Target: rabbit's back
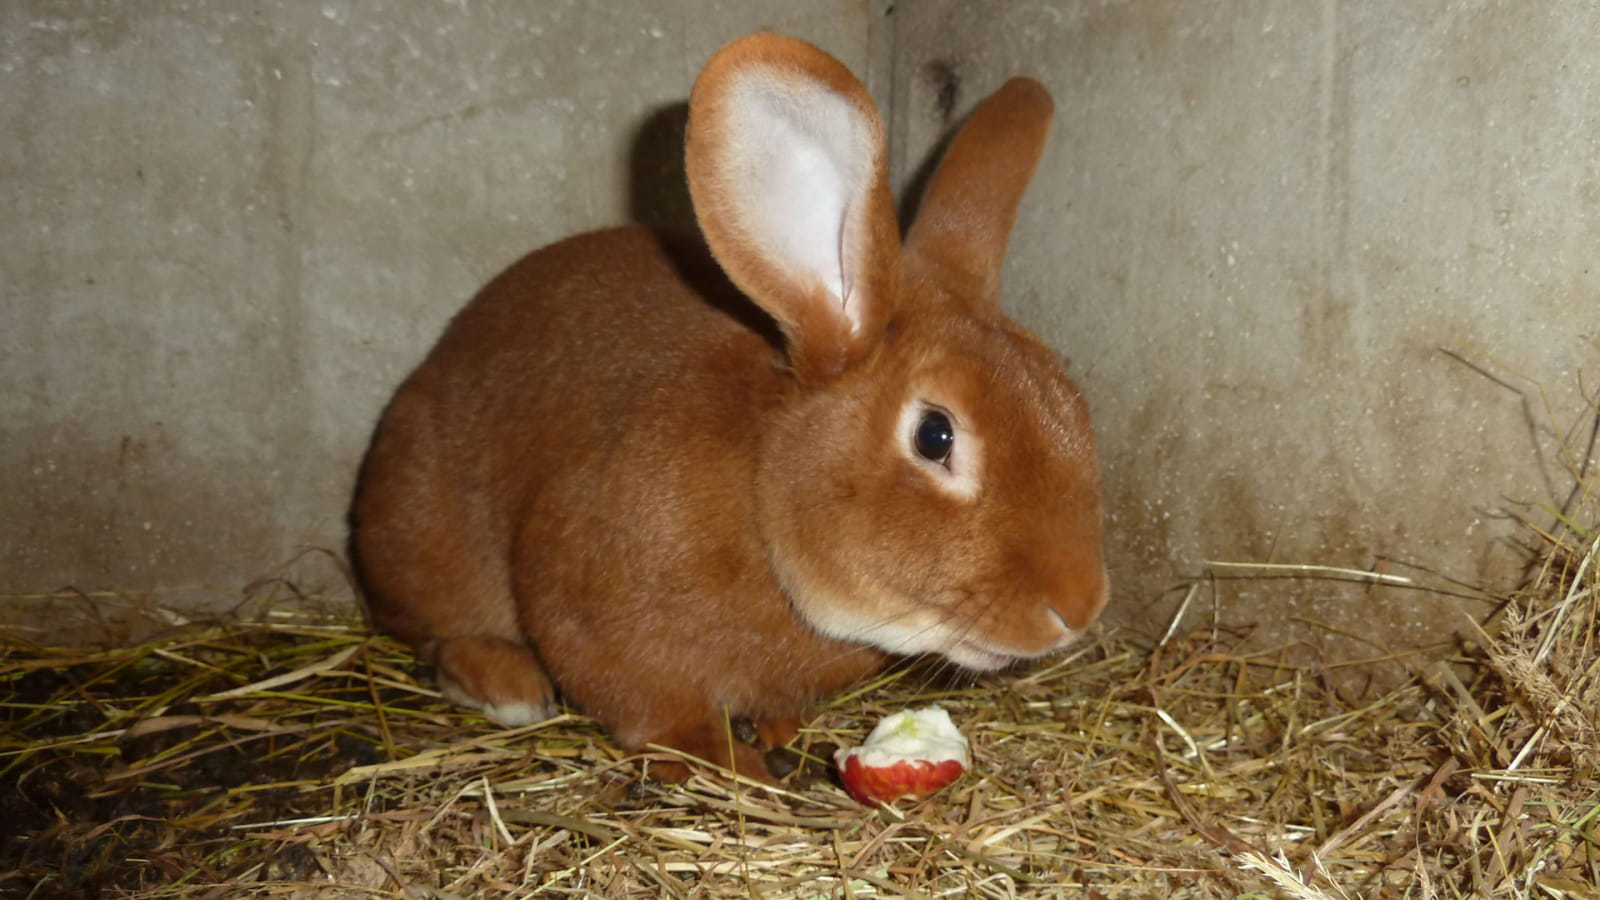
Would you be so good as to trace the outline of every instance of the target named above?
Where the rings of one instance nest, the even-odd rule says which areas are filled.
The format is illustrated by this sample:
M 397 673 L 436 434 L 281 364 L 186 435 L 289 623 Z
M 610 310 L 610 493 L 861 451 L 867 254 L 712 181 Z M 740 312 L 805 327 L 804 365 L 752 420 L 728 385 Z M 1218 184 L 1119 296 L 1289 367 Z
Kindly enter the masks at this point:
M 461 525 L 488 538 L 504 539 L 520 506 L 541 504 L 540 495 L 574 470 L 629 449 L 653 436 L 669 440 L 658 428 L 635 429 L 638 419 L 661 418 L 662 428 L 677 428 L 672 441 L 691 440 L 708 425 L 685 420 L 710 418 L 749 424 L 751 408 L 770 403 L 781 389 L 769 344 L 687 280 L 684 269 L 699 262 L 686 252 L 675 258 L 655 235 L 631 227 L 579 235 L 528 255 L 493 280 L 453 319 L 432 352 L 398 390 L 382 421 L 368 460 L 363 497 L 382 492 L 378 483 L 400 477 L 453 492 L 476 511 Z M 702 362 L 708 356 L 722 372 L 741 376 L 719 382 Z M 714 290 L 719 287 L 715 277 L 686 273 Z

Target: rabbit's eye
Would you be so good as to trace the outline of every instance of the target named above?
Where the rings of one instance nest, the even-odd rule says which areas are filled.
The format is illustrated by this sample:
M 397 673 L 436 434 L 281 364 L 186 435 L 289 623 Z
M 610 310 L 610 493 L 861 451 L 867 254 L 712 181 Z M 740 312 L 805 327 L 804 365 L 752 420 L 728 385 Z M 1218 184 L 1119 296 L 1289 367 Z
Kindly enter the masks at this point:
M 916 429 L 913 440 L 915 451 L 926 460 L 942 464 L 946 463 L 950 455 L 955 438 L 954 428 L 948 416 L 941 411 L 929 410 L 924 413 Z

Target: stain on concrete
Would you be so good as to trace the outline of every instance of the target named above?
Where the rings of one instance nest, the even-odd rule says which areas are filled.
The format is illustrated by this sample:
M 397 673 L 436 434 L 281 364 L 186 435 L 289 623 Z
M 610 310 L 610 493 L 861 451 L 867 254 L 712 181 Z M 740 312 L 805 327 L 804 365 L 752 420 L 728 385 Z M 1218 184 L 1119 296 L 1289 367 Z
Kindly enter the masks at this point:
M 924 77 L 927 82 L 933 106 L 932 111 L 941 123 L 948 125 L 952 121 L 960 96 L 961 82 L 956 63 L 948 59 L 936 59 L 925 64 L 923 68 Z

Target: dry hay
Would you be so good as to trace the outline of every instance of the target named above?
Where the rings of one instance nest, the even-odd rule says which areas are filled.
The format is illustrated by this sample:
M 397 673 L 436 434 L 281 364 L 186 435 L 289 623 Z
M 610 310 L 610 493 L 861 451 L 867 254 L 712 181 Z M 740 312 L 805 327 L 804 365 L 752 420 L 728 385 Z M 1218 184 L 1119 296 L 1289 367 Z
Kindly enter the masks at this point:
M 444 706 L 403 648 L 351 621 L 287 612 L 266 623 L 184 627 L 139 647 L 89 652 L 6 642 L 0 668 L 6 723 L 0 765 L 15 788 L 0 795 L 0 819 L 13 833 L 0 847 L 0 892 L 19 897 L 417 896 L 788 897 L 985 896 L 1403 898 L 1600 897 L 1600 766 L 1599 537 L 1574 526 L 1549 535 L 1539 574 L 1474 645 L 1459 647 L 1389 694 L 1356 702 L 1340 693 L 1332 669 L 1290 661 L 1290 653 L 1240 653 L 1238 635 L 1208 630 L 1170 638 L 1153 651 L 1103 638 L 1040 670 L 951 685 L 938 670 L 906 667 L 827 704 L 801 738 L 806 747 L 858 742 L 881 714 L 935 702 L 949 708 L 973 744 L 974 771 L 947 792 L 903 811 L 863 809 L 811 765 L 776 790 L 703 772 L 681 787 L 640 780 L 657 754 L 625 759 L 592 723 L 576 715 L 506 731 Z

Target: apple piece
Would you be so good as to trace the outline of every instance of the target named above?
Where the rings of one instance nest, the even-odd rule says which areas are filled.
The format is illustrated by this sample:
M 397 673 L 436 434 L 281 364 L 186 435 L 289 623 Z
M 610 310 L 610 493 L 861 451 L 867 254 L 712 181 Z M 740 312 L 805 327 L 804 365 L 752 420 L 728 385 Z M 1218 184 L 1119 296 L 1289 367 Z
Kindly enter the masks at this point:
M 835 756 L 843 785 L 862 804 L 891 803 L 901 799 L 922 799 L 955 782 L 969 766 L 969 744 L 955 727 L 947 711 L 937 706 L 893 714 L 881 720 L 861 746 L 838 750 Z

